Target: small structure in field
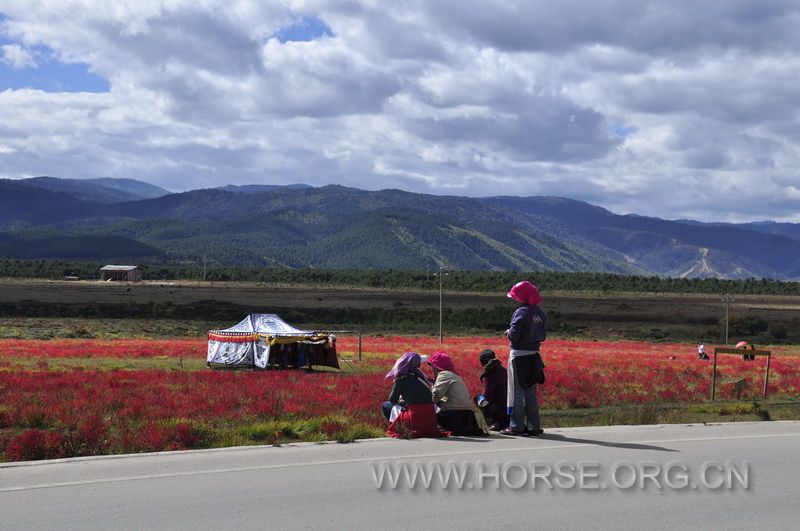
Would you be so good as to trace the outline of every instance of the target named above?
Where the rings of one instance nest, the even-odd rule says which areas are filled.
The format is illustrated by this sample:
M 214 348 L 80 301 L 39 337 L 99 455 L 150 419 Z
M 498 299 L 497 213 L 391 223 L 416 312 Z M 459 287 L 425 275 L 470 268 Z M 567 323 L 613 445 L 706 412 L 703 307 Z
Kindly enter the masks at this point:
M 134 265 L 106 265 L 101 268 L 101 281 L 115 281 L 138 282 L 142 280 L 142 272 Z
M 284 321 L 276 314 L 250 314 L 238 324 L 223 330 L 212 330 L 208 332 L 208 347 L 207 366 L 212 368 L 281 369 L 305 367 L 310 370 L 313 365 L 324 366 L 339 369 L 336 347 L 336 337 L 330 332 L 298 329 Z

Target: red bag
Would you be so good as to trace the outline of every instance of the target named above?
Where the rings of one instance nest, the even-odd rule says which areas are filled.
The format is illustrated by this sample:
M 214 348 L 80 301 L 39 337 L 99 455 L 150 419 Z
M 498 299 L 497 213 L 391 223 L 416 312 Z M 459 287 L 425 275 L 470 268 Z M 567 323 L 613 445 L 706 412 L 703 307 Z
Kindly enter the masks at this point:
M 389 426 L 387 430 L 387 435 L 394 438 L 435 438 L 449 436 L 449 433 L 440 431 L 437 424 L 436 416 L 433 404 L 414 404 L 406 407 Z

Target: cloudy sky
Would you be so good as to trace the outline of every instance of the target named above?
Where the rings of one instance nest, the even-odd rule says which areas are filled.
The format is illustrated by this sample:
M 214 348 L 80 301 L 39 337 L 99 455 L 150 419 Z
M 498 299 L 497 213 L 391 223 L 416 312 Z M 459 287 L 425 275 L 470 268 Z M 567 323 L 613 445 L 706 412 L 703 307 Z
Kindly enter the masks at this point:
M 175 191 L 228 184 L 271 183 L 339 184 L 366 189 L 396 188 L 426 193 L 473 196 L 500 195 L 554 195 L 586 200 L 614 211 L 672 218 L 736 221 L 771 219 L 800 222 L 800 2 L 793 0 L 562 0 L 556 1 L 362 0 L 223 0 L 0 0 L 0 177 L 56 176 L 77 178 L 102 176 L 136 178 Z

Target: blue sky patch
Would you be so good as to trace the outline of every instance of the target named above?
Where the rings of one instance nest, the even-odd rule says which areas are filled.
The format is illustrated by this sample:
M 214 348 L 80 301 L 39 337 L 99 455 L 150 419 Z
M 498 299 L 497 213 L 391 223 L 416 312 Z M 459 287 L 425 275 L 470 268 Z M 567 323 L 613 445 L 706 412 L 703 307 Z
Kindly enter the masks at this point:
M 275 37 L 282 43 L 293 41 L 311 41 L 326 36 L 332 37 L 333 33 L 327 24 L 320 19 L 313 17 L 301 17 L 288 26 L 282 28 L 276 32 Z
M 52 92 L 93 92 L 98 93 L 110 91 L 110 86 L 108 81 L 102 77 L 89 71 L 88 65 L 79 63 L 71 64 L 61 62 L 57 60 L 52 49 L 45 46 L 26 47 L 21 43 L 5 38 L 0 33 L 0 46 L 13 44 L 17 44 L 24 48 L 33 56 L 36 66 L 32 66 L 16 69 L 4 61 L 0 60 L 0 90 L 29 88 Z M 0 12 L 0 24 L 7 18 Z
M 627 126 L 621 122 L 611 121 L 608 126 L 609 132 L 620 138 L 626 138 L 630 135 L 636 132 L 638 128 L 634 126 Z
M 42 90 L 48 92 L 88 92 L 101 93 L 110 91 L 109 81 L 88 71 L 87 64 L 66 64 L 53 60 L 40 62 L 38 68 L 28 68 L 16 70 L 5 64 L 0 64 L 0 91 L 8 89 L 19 89 L 28 88 Z

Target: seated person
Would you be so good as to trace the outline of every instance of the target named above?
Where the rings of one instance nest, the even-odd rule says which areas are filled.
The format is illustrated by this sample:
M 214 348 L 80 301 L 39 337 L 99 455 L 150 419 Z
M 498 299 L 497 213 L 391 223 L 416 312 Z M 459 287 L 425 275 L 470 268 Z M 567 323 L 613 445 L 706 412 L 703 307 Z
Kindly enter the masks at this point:
M 433 404 L 431 391 L 429 387 L 430 382 L 420 368 L 421 358 L 416 352 L 406 352 L 396 361 L 393 367 L 386 375 L 386 379 L 393 378 L 393 385 L 387 401 L 383 403 L 382 410 L 384 417 L 389 420 L 393 406 L 400 404 L 404 405 L 421 404 Z
M 407 352 L 400 357 L 391 370 L 387 373 L 386 378 L 393 378 L 393 385 L 388 401 L 384 402 L 382 409 L 383 414 L 390 423 L 387 429 L 387 435 L 396 438 L 442 437 L 446 435 L 439 430 L 433 404 L 429 381 L 420 368 L 421 358 L 416 352 Z M 392 411 L 395 406 L 399 406 L 396 416 L 392 418 Z
M 506 404 L 508 382 L 507 371 L 492 349 L 484 349 L 479 356 L 479 360 L 483 369 L 480 376 L 480 380 L 482 384 L 482 402 L 476 396 L 476 402 L 484 416 L 489 429 L 497 431 L 503 430 L 509 426 L 509 419 Z
M 704 360 L 708 360 L 709 358 L 707 354 L 705 352 L 705 347 L 704 343 L 700 342 L 698 345 L 697 350 L 698 354 L 698 358 Z
M 479 427 L 474 413 L 473 404 L 466 386 L 460 376 L 456 373 L 452 359 L 444 352 L 440 351 L 431 356 L 427 363 L 431 366 L 436 378 L 432 390 L 433 401 L 439 407 L 436 415 L 438 424 L 445 430 L 450 432 L 454 435 L 482 435 L 483 431 Z

